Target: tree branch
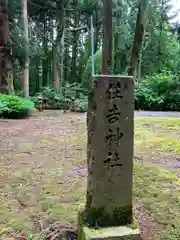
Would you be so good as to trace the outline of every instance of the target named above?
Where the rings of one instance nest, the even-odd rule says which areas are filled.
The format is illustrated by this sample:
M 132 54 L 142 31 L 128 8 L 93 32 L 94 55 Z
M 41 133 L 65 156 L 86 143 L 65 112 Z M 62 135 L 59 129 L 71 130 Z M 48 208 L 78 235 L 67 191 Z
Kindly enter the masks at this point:
M 86 29 L 88 29 L 88 26 L 86 25 L 83 26 L 75 28 L 67 28 L 64 30 L 69 31 L 80 31 Z

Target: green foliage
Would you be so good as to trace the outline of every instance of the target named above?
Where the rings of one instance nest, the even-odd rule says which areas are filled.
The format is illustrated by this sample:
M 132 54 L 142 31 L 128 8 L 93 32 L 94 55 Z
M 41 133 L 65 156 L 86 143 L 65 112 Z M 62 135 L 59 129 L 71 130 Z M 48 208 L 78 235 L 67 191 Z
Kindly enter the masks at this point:
M 43 88 L 41 93 L 43 100 L 43 109 L 58 109 L 69 110 L 77 112 L 86 112 L 87 110 L 87 101 L 86 90 L 82 88 L 79 84 L 73 84 L 71 85 L 66 85 L 63 89 L 62 93 L 58 93 L 56 89 L 52 89 L 47 87 Z M 31 98 L 32 101 L 37 105 L 38 105 L 38 95 L 36 96 Z
M 152 76 L 148 76 L 144 78 L 136 83 L 135 94 L 135 109 L 152 110 L 165 110 L 180 111 L 180 83 L 179 76 L 174 77 L 172 73 L 173 72 L 165 71 L 158 74 L 153 74 Z M 87 63 L 86 68 L 83 75 L 82 86 L 87 89 L 91 83 L 92 78 L 91 67 L 91 56 Z M 101 51 L 99 50 L 95 55 L 95 68 L 96 74 L 100 74 L 101 70 Z
M 176 69 L 179 63 L 179 50 L 180 52 L 179 44 L 176 38 L 169 30 L 167 32 L 167 29 L 162 32 L 159 31 L 159 29 L 155 29 L 151 24 L 148 28 L 149 33 L 148 34 L 145 46 L 143 49 L 143 53 L 142 70 L 142 74 L 145 75 L 151 75 L 154 73 L 158 73 L 162 71 L 162 70 L 167 71 L 176 71 Z
M 0 112 L 2 116 L 2 117 L 15 119 L 27 117 L 34 108 L 34 103 L 31 101 L 17 96 L 13 96 L 4 94 L 0 94 Z
M 45 88 L 42 88 L 43 106 L 43 108 L 48 109 L 62 109 L 66 110 L 69 109 L 70 103 L 70 99 L 67 98 L 63 95 L 59 93 L 58 93 L 56 89 L 52 89 L 47 87 L 43 87 Z M 34 98 L 35 103 L 37 103 L 37 98 L 38 97 Z
M 6 104 L 6 102 L 1 102 L 0 100 L 0 115 L 4 112 L 2 111 L 7 111 L 8 110 Z
M 159 98 L 157 94 L 153 92 L 151 88 L 150 88 L 142 82 L 138 82 L 135 91 L 135 107 L 136 109 L 151 110 L 162 110 L 162 103 L 163 101 L 160 97 Z
M 67 97 L 68 98 L 72 99 L 73 98 L 83 98 L 80 96 L 83 96 L 87 94 L 87 90 L 83 88 L 82 88 L 81 84 L 76 83 L 70 84 L 67 83 L 63 89 L 63 95 Z
M 57 16 L 61 13 L 58 8 L 58 13 L 52 0 L 40 3 L 38 0 L 33 0 L 31 4 L 28 4 L 29 26 L 29 49 L 30 65 L 29 69 L 30 95 L 35 96 L 43 86 L 49 86 L 49 88 L 43 88 L 43 96 L 47 101 L 46 107 L 69 109 L 73 102 L 76 106 L 83 105 L 87 105 L 87 100 L 80 100 L 82 95 L 88 95 L 83 91 L 88 89 L 92 79 L 92 73 L 90 43 L 90 33 L 89 29 L 85 29 L 79 34 L 73 31 L 71 36 L 66 32 L 64 42 L 64 54 L 62 74 L 62 95 L 52 88 L 55 74 L 54 62 L 56 62 L 54 51 L 59 40 L 55 38 Z M 136 107 L 139 108 L 153 110 L 179 110 L 179 99 L 178 80 L 172 79 L 172 73 L 170 79 L 168 73 L 166 74 L 162 71 L 170 71 L 178 75 L 180 71 L 179 67 L 180 65 L 179 54 L 180 56 L 179 26 L 172 25 L 169 20 L 174 18 L 170 15 L 171 5 L 168 0 L 162 1 L 150 1 L 149 18 L 142 47 L 138 69 L 138 79 L 144 79 L 139 81 L 136 87 Z M 113 39 L 113 62 L 112 62 L 114 74 L 123 74 L 127 68 L 132 46 L 134 35 L 138 6 L 137 1 L 133 0 L 113 0 L 113 31 L 112 35 Z M 95 66 L 95 74 L 101 74 L 101 59 L 102 33 L 101 28 L 102 10 L 102 2 L 95 0 L 76 0 L 71 7 L 71 2 L 67 3 L 67 7 L 74 10 L 65 12 L 65 18 L 67 19 L 66 28 L 72 28 L 71 23 L 74 22 L 74 28 L 84 25 L 90 27 L 90 16 L 92 13 L 95 32 L 94 30 Z M 10 41 L 7 46 L 11 53 L 12 69 L 15 90 L 22 90 L 21 80 L 25 57 L 25 44 L 24 33 L 21 26 L 21 5 L 19 1 L 15 0 L 9 2 Z M 71 51 L 75 47 L 75 58 Z M 75 84 L 69 86 L 67 82 Z M 81 80 L 81 86 L 78 84 Z M 22 96 L 20 92 L 17 95 Z M 36 103 L 36 96 L 34 100 Z M 73 39 L 76 39 L 75 43 Z
M 43 98 L 46 98 L 50 100 L 56 100 L 54 99 L 58 98 L 59 94 L 57 93 L 56 89 L 52 89 L 48 87 L 44 87 L 43 86 L 42 91 Z
M 166 73 L 157 74 L 150 76 L 152 77 L 147 77 L 142 80 L 141 80 L 136 84 L 135 95 L 135 108 L 137 109 L 150 110 L 166 110 L 179 111 L 180 109 L 180 80 L 173 77 L 172 73 L 170 72 L 164 72 Z
M 92 62 L 91 57 L 89 57 L 85 70 L 82 76 L 82 86 L 87 89 L 89 86 L 91 82 L 92 78 Z M 99 50 L 95 53 L 94 58 L 94 62 L 95 74 L 100 74 L 101 72 L 101 66 L 102 50 Z
M 169 84 L 168 90 L 166 92 L 164 102 L 165 108 L 164 108 L 165 110 L 180 111 L 180 80 L 175 78 L 174 80 L 173 78 Z

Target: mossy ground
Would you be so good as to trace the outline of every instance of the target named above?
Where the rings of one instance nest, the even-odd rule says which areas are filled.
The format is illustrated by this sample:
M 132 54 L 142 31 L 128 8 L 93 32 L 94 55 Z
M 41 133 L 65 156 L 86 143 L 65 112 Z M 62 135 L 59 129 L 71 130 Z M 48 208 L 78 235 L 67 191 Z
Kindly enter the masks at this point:
M 31 233 L 35 233 L 46 227 L 50 224 L 56 221 L 60 221 L 62 225 L 77 223 L 77 214 L 80 204 L 84 203 L 86 191 L 86 175 L 87 171 L 86 162 L 86 124 L 84 114 L 61 114 L 57 111 L 48 111 L 43 113 L 39 116 L 24 120 L 7 121 L 1 120 L 0 125 L 0 159 L 0 239 L 7 239 L 8 233 L 20 233 L 26 236 Z M 135 165 L 134 176 L 134 203 L 143 205 L 148 212 L 151 219 L 162 227 L 159 238 L 157 239 L 164 239 L 175 240 L 180 239 L 180 181 L 178 177 L 178 168 L 173 167 L 179 162 L 178 157 L 180 153 L 180 119 L 176 118 L 167 118 L 137 117 L 135 121 L 135 159 L 139 159 Z M 151 231 L 150 226 L 140 228 L 144 231 Z M 140 213 L 137 214 L 141 217 Z

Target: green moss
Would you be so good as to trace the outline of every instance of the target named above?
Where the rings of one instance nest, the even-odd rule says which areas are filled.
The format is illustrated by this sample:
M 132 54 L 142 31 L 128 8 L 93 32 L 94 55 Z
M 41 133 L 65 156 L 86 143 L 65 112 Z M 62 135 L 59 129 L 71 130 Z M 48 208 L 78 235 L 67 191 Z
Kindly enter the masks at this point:
M 95 208 L 88 208 L 84 211 L 82 213 L 85 224 L 90 227 L 94 227 L 96 228 L 101 227 L 120 226 L 131 224 L 132 224 L 133 220 L 132 219 L 132 206 L 128 206 L 120 208 L 115 208 L 110 216 L 109 212 L 108 214 L 106 211 L 104 206 L 101 206 L 103 207 L 97 209 Z
M 84 213 L 82 210 L 78 215 L 78 232 L 77 238 L 78 240 L 93 239 L 117 239 L 141 239 L 139 231 L 137 227 L 138 226 L 133 225 L 119 226 L 106 227 L 98 228 L 92 228 L 88 227 L 84 221 Z
M 20 231 L 27 236 L 29 232 L 34 232 L 34 226 L 31 221 L 31 216 L 40 217 L 43 223 L 51 224 L 57 221 L 63 226 L 70 224 L 77 225 L 77 214 L 79 210 L 79 205 L 84 207 L 87 177 L 75 174 L 79 171 L 71 171 L 79 165 L 85 166 L 87 140 L 85 120 L 79 120 L 76 114 L 59 115 L 59 111 L 48 111 L 43 113 L 45 117 L 35 119 L 36 124 L 44 129 L 55 127 L 56 131 L 63 132 L 63 129 L 71 129 L 71 135 L 54 135 L 54 130 L 46 137 L 46 133 L 42 131 L 33 140 L 26 134 L 22 134 L 21 139 L 25 144 L 20 144 L 21 148 L 15 153 L 8 152 L 8 145 L 5 145 L 0 148 L 1 153 L 7 152 L 6 156 L 2 158 L 0 169 L 0 177 L 5 183 L 2 187 L 0 197 L 1 197 L 0 214 L 1 222 L 0 227 L 3 231 L 1 238 L 5 237 L 4 229 L 8 229 L 8 232 L 16 232 Z M 176 240 L 180 239 L 180 178 L 176 177 L 176 173 L 151 164 L 146 164 L 145 159 L 143 164 L 137 163 L 134 164 L 134 192 L 133 190 L 134 201 L 138 204 L 142 204 L 148 211 L 152 220 L 163 228 L 159 230 L 161 236 L 154 236 L 154 239 L 165 240 Z M 139 135 L 145 138 L 146 144 L 140 147 L 138 139 L 135 142 L 135 156 L 152 161 L 152 157 L 157 160 L 160 157 L 166 159 L 167 153 L 169 163 L 175 159 L 174 153 L 163 147 L 163 151 L 152 148 L 149 142 L 154 139 L 167 138 L 176 139 L 176 145 L 179 139 L 180 119 L 143 117 L 136 118 L 136 127 L 135 132 Z M 35 144 L 36 148 L 32 158 L 26 154 L 22 154 L 22 152 L 27 152 L 27 146 Z M 39 143 L 39 138 L 44 139 L 51 139 L 53 143 L 49 145 L 47 149 Z M 19 165 L 12 172 L 8 165 L 10 160 Z M 16 196 L 20 196 L 21 202 L 25 203 L 28 207 L 24 208 L 20 208 Z M 9 129 L 14 128 L 11 121 L 7 123 Z M 71 157 L 67 158 L 66 150 L 67 146 Z M 137 218 L 142 217 L 137 210 Z M 52 164 L 49 163 L 49 159 L 52 159 Z M 38 195 L 37 189 L 41 189 Z M 135 218 L 133 223 L 137 224 Z M 9 201 L 14 198 L 14 202 Z M 149 129 L 147 123 L 151 126 Z M 48 157 L 46 150 L 49 152 Z M 176 154 L 177 158 L 180 155 Z

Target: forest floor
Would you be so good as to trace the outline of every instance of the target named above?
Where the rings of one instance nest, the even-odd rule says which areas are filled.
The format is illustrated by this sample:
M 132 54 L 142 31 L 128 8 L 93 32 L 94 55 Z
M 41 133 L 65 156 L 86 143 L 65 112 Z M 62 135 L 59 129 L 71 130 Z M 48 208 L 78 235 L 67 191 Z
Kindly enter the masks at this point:
M 42 231 L 57 220 L 61 227 L 76 226 L 77 218 L 77 213 L 80 205 L 85 202 L 87 169 L 86 162 L 86 114 L 61 113 L 60 111 L 45 111 L 41 113 L 37 113 L 29 119 L 19 120 L 0 120 L 0 239 L 10 239 L 25 240 L 30 234 Z M 177 114 L 173 117 L 165 114 L 152 117 L 151 114 L 142 113 L 137 113 L 135 119 L 135 160 L 136 160 L 134 172 L 134 211 L 136 218 L 139 223 L 141 232 L 144 240 L 163 239 L 171 240 L 180 239 L 180 166 L 180 119 Z

